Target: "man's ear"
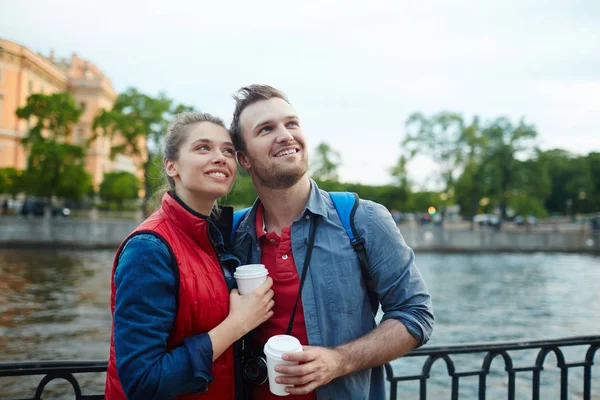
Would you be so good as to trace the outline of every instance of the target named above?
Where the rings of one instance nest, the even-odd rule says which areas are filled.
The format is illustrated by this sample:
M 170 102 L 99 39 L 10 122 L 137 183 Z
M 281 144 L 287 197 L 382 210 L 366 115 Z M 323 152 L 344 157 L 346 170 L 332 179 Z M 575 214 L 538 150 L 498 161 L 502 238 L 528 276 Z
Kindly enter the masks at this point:
M 178 172 L 174 162 L 170 160 L 166 159 L 164 162 L 165 169 L 167 174 L 169 177 L 173 177 L 178 176 Z
M 236 158 L 240 166 L 246 170 L 249 170 L 251 166 L 247 154 L 242 150 L 238 150 L 236 153 Z

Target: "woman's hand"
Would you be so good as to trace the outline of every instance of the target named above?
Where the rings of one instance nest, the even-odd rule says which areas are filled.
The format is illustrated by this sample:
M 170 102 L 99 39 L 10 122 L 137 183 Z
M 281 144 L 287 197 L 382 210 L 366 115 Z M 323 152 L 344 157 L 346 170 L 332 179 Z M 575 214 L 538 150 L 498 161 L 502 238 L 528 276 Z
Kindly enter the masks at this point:
M 250 294 L 240 295 L 237 289 L 232 290 L 230 294 L 230 300 L 229 315 L 227 318 L 238 331 L 241 337 L 267 320 L 273 315 L 272 309 L 274 305 L 273 297 L 275 293 L 271 289 L 274 281 L 268 276 L 264 283 Z
M 273 296 L 274 294 L 272 289 L 273 281 L 269 276 L 266 281 L 258 288 L 251 293 L 241 296 L 235 288 L 230 294 L 230 299 L 229 314 L 225 320 L 216 327 L 208 332 L 213 348 L 213 361 L 217 359 L 229 346 L 250 331 L 270 318 L 273 314 L 272 309 L 274 305 Z

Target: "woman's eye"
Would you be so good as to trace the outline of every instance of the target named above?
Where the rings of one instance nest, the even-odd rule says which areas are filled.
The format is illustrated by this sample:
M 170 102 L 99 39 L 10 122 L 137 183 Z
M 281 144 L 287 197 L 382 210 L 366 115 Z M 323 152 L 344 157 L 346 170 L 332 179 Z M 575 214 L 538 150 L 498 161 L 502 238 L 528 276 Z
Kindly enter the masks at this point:
M 299 124 L 295 121 L 289 121 L 287 124 L 288 127 L 297 127 L 298 125 Z
M 233 155 L 235 154 L 235 150 L 231 148 L 227 148 L 223 150 L 223 153 L 229 155 Z
M 206 145 L 201 145 L 197 147 L 196 150 L 209 150 L 209 147 Z

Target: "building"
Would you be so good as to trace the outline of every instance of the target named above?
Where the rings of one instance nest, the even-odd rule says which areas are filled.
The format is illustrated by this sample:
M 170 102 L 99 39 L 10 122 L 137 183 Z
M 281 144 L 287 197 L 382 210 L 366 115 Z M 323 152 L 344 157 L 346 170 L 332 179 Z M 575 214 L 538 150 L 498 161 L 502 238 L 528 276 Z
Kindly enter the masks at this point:
M 83 145 L 92 135 L 92 125 L 94 117 L 104 108 L 109 110 L 117 99 L 117 94 L 110 81 L 96 65 L 73 54 L 70 59 L 56 59 L 53 52 L 47 57 L 34 52 L 19 44 L 0 38 L 0 168 L 12 167 L 21 170 L 25 169 L 27 164 L 27 151 L 21 144 L 21 139 L 27 135 L 30 121 L 21 120 L 16 117 L 16 110 L 26 104 L 27 98 L 32 93 L 50 94 L 67 91 L 71 92 L 79 105 L 84 111 L 78 122 L 73 128 L 69 142 Z M 108 138 L 101 136 L 88 147 L 86 162 L 86 170 L 90 173 L 94 187 L 98 189 L 105 173 L 115 171 L 128 171 L 142 178 L 143 172 L 140 167 L 140 159 L 119 155 L 114 160 L 110 160 L 110 150 L 111 144 Z

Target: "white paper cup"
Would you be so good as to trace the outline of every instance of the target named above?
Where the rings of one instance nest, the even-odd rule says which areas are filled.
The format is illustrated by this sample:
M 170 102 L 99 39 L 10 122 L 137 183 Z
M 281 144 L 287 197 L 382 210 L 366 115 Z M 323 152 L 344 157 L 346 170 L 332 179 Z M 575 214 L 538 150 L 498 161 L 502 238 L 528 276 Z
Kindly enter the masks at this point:
M 264 346 L 264 352 L 266 356 L 268 371 L 268 378 L 270 391 L 275 395 L 282 396 L 286 396 L 290 394 L 285 391 L 285 386 L 294 386 L 275 383 L 275 377 L 284 375 L 275 371 L 275 365 L 298 365 L 298 362 L 285 361 L 281 359 L 284 353 L 300 352 L 304 350 L 299 340 L 292 336 L 286 335 L 277 335 L 270 338 Z
M 237 283 L 239 293 L 242 295 L 248 294 L 252 292 L 256 289 L 265 281 L 268 274 L 268 271 L 263 264 L 251 264 L 238 267 L 234 273 L 234 277 Z

